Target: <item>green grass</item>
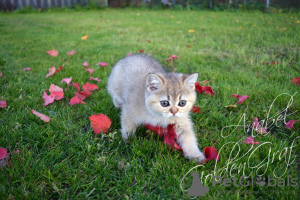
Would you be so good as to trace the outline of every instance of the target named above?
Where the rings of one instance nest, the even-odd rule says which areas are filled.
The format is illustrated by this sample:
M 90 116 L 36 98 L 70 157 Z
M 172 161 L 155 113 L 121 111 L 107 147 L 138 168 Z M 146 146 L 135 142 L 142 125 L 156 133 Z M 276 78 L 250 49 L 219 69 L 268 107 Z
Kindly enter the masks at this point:
M 6 148 L 9 152 L 20 150 L 19 155 L 13 153 L 10 157 L 10 164 L 0 170 L 0 199 L 115 199 L 119 198 L 140 199 L 180 199 L 188 197 L 180 188 L 180 181 L 189 170 L 199 164 L 186 160 L 180 151 L 170 151 L 155 134 L 149 134 L 142 126 L 138 131 L 136 137 L 127 143 L 123 142 L 120 133 L 120 110 L 114 108 L 112 101 L 106 90 L 106 82 L 113 64 L 131 51 L 135 53 L 142 49 L 164 64 L 167 70 L 171 71 L 176 67 L 178 72 L 187 73 L 199 72 L 199 81 L 210 80 L 209 84 L 216 93 L 213 97 L 199 93 L 196 104 L 201 107 L 201 114 L 191 114 L 201 149 L 210 146 L 218 140 L 214 147 L 220 152 L 220 160 L 216 166 L 216 175 L 239 178 L 244 174 L 236 168 L 244 166 L 245 175 L 261 175 L 274 177 L 273 173 L 285 179 L 289 176 L 295 178 L 299 177 L 299 139 L 294 144 L 294 148 L 290 150 L 293 140 L 300 136 L 300 123 L 296 122 L 292 130 L 285 128 L 282 121 L 270 127 L 268 135 L 254 137 L 259 143 L 270 142 L 255 150 L 250 150 L 251 146 L 242 143 L 251 131 L 244 131 L 242 126 L 232 133 L 226 128 L 221 136 L 222 127 L 238 124 L 241 115 L 245 114 L 245 122 L 251 125 L 253 116 L 261 120 L 266 119 L 270 107 L 277 96 L 284 93 L 293 95 L 300 90 L 291 82 L 292 78 L 300 76 L 300 22 L 300 14 L 273 14 L 233 12 L 143 11 L 129 10 L 107 10 L 87 12 L 24 14 L 0 14 L 0 71 L 5 76 L 0 81 L 0 100 L 7 100 L 8 107 L 0 109 L 0 147 Z M 209 191 L 203 199 L 296 199 L 299 194 L 299 179 L 297 187 L 239 186 L 226 187 L 219 184 L 215 186 L 209 183 Z M 84 70 L 82 64 L 86 60 L 95 71 L 92 76 L 103 80 L 98 84 L 100 90 L 96 91 L 86 100 L 86 104 L 72 106 L 68 103 L 73 96 L 75 88 L 60 82 L 63 78 L 73 76 L 73 81 L 81 85 L 89 81 L 89 74 Z M 293 97 L 293 103 L 288 107 L 289 95 L 280 95 L 272 107 L 269 118 L 286 109 L 286 120 L 299 120 L 299 92 Z M 104 113 L 112 120 L 111 130 L 106 134 L 95 135 L 90 127 L 89 115 Z M 65 98 L 46 107 L 43 106 L 42 92 L 49 88 L 51 83 L 64 88 Z M 74 49 L 76 53 L 59 73 L 46 79 L 47 69 L 55 63 L 57 68 L 70 58 L 65 53 Z M 215 162 L 211 161 L 195 170 L 204 176 L 214 173 Z M 237 103 L 237 99 L 229 96 L 233 94 L 247 95 L 251 97 L 236 108 L 228 109 L 224 106 Z M 52 118 L 47 124 L 31 113 L 27 106 Z M 179 59 L 170 64 L 163 60 L 171 54 L 180 55 Z M 61 53 L 53 59 L 44 52 L 55 48 Z M 191 186 L 192 178 L 189 172 L 185 180 L 185 190 Z M 100 61 L 109 63 L 108 68 L 101 68 L 96 64 Z M 266 65 L 265 62 L 279 61 L 278 65 Z M 88 40 L 80 40 L 83 35 L 89 35 Z M 32 71 L 21 71 L 26 67 L 31 67 Z M 189 33 L 192 28 L 196 32 Z

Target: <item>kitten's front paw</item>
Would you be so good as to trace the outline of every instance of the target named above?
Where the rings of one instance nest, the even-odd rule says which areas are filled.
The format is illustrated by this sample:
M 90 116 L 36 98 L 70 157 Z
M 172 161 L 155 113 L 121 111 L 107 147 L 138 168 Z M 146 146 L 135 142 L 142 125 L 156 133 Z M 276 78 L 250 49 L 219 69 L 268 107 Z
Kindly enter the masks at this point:
M 202 163 L 206 158 L 204 154 L 202 154 L 202 155 L 194 158 L 192 159 L 198 162 Z
M 192 156 L 184 155 L 190 159 L 190 160 L 195 161 L 202 163 L 206 158 L 204 154 L 200 152 L 201 153 L 195 156 Z

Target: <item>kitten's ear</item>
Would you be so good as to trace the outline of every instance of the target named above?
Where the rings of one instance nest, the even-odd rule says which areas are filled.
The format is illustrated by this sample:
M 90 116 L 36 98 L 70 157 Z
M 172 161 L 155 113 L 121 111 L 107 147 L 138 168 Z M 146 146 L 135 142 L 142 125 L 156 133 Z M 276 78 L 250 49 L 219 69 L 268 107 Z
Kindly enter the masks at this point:
M 198 76 L 198 73 L 195 73 L 191 75 L 186 78 L 184 82 L 190 89 L 194 90 L 195 88 L 195 84 L 197 80 Z
M 154 74 L 150 73 L 150 75 L 149 73 L 146 79 L 147 89 L 148 92 L 152 92 L 158 89 L 162 86 L 163 83 L 161 78 L 158 76 Z

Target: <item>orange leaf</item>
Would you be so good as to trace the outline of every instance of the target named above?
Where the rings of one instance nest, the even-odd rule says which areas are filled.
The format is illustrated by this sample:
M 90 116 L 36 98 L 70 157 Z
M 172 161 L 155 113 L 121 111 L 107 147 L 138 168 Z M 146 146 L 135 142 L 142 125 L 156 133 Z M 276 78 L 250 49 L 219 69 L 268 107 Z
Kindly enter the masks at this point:
M 89 36 L 88 35 L 86 35 L 80 38 L 83 40 L 87 40 Z

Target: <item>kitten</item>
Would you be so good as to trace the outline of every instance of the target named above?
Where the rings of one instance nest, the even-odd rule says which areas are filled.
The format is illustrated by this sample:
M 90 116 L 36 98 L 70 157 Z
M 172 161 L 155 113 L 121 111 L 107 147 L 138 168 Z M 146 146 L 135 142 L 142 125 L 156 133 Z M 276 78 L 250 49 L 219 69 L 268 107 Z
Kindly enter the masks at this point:
M 126 140 L 129 136 L 133 136 L 136 130 L 139 125 L 149 124 L 153 126 L 158 126 L 165 127 L 170 124 L 175 124 L 175 131 L 177 135 L 177 142 L 182 149 L 187 158 L 201 162 L 205 159 L 204 154 L 199 150 L 196 137 L 193 130 L 193 125 L 189 117 L 189 113 L 196 99 L 195 87 L 195 83 L 198 77 L 198 73 L 190 75 L 175 73 L 167 73 L 160 64 L 159 62 L 148 56 L 139 54 L 126 57 L 117 62 L 113 68 L 109 77 L 107 88 L 109 93 L 112 97 L 114 105 L 122 109 L 121 115 L 122 137 Z

